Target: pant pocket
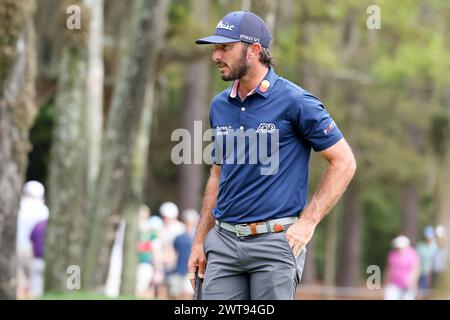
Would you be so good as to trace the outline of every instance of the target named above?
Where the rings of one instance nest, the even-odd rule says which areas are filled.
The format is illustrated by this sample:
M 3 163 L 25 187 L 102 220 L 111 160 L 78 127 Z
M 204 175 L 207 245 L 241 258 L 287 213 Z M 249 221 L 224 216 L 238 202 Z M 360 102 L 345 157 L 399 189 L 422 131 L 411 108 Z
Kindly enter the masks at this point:
M 286 248 L 289 252 L 291 257 L 292 257 L 294 264 L 297 265 L 296 257 L 295 256 L 293 252 L 291 247 L 290 246 L 285 234 L 285 231 L 279 233 Z
M 305 263 L 305 258 L 307 250 L 305 246 L 297 257 L 295 256 L 292 250 L 286 237 L 285 231 L 282 232 L 280 232 L 283 240 L 289 251 L 294 262 L 295 266 L 297 270 L 295 282 L 297 285 L 300 281 L 302 276 Z
M 207 252 L 209 247 L 208 242 L 209 244 L 209 240 L 212 235 L 212 234 L 216 232 L 215 227 L 215 226 L 209 230 L 205 237 L 203 244 L 203 251 L 205 255 L 206 259 L 207 257 Z
M 305 248 L 307 247 L 303 248 L 298 257 L 296 258 L 297 274 L 298 279 L 296 280 L 298 281 L 297 284 L 299 283 L 302 277 L 303 272 L 305 264 L 307 249 Z

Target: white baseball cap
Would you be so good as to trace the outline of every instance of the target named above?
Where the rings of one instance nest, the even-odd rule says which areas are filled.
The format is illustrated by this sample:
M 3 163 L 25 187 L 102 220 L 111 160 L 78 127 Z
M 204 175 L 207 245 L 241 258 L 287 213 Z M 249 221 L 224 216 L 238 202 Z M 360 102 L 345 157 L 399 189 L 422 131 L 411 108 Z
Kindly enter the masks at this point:
M 147 227 L 150 229 L 159 230 L 160 228 L 161 230 L 164 225 L 164 224 L 161 218 L 157 216 L 151 216 L 147 221 Z
M 437 237 L 442 238 L 446 238 L 446 231 L 444 225 L 438 225 L 435 230 L 435 233 Z
M 32 180 L 25 183 L 23 189 L 23 194 L 26 196 L 32 197 L 38 199 L 42 199 L 44 198 L 45 190 L 44 186 L 39 182 L 34 180 Z
M 199 213 L 194 209 L 187 209 L 183 211 L 182 215 L 182 219 L 186 222 L 190 222 L 197 223 L 199 219 Z
M 392 244 L 393 247 L 398 249 L 402 248 L 406 248 L 409 247 L 410 243 L 410 241 L 407 236 L 401 235 L 393 239 Z
M 178 207 L 172 202 L 164 202 L 160 207 L 159 209 L 160 213 L 163 217 L 172 218 L 177 218 L 179 213 Z

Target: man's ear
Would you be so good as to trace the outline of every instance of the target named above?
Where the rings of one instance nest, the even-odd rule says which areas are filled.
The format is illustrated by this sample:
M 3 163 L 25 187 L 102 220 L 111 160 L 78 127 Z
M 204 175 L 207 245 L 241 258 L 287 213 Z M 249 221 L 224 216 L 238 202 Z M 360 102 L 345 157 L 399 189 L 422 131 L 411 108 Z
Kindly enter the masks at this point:
M 262 46 L 258 43 L 254 43 L 250 45 L 249 50 L 248 50 L 252 58 L 258 60 L 259 58 L 260 53 L 262 49 Z

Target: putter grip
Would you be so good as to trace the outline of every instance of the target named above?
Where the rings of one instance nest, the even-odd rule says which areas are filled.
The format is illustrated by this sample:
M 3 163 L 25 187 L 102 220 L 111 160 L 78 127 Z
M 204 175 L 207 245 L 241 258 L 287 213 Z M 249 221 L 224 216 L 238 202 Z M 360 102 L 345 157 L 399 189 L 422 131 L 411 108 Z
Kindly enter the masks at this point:
M 194 296 L 194 300 L 202 300 L 202 285 L 203 279 L 202 279 L 199 277 L 197 271 L 195 274 L 195 287 Z

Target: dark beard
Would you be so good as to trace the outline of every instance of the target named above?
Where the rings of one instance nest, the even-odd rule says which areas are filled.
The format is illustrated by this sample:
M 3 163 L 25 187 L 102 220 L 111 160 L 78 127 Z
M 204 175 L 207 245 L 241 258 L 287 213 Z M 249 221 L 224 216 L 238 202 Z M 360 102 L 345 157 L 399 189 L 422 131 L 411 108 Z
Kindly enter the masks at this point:
M 240 79 L 244 77 L 246 75 L 249 68 L 246 57 L 248 47 L 246 45 L 243 50 L 240 58 L 237 62 L 235 66 L 229 68 L 231 70 L 229 75 L 221 75 L 222 80 L 227 81 Z

